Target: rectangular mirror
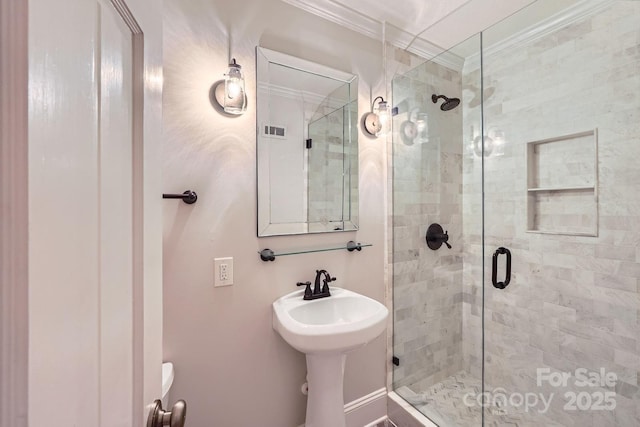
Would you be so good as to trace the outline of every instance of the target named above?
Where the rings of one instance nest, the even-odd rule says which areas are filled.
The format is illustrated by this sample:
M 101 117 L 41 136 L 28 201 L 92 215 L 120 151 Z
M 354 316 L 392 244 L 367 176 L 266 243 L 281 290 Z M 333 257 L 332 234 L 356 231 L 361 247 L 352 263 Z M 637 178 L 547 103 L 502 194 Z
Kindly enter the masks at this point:
M 282 235 L 356 230 L 358 213 L 358 120 L 357 101 L 358 81 L 357 76 L 275 51 L 260 47 L 256 49 L 257 67 L 257 174 L 258 236 Z

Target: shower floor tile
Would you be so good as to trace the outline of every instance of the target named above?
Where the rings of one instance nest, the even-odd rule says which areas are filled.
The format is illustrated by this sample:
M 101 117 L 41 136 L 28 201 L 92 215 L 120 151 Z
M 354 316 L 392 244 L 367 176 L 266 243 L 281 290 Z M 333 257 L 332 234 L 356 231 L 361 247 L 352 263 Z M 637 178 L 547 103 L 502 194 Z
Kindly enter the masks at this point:
M 476 397 L 482 393 L 481 380 L 462 371 L 436 384 L 432 385 L 426 389 L 414 391 L 409 387 L 402 387 L 396 390 L 398 394 L 436 424 L 441 427 L 477 427 L 482 425 L 482 414 L 481 407 L 477 404 L 472 406 L 465 404 L 465 396 L 467 396 L 467 402 L 474 402 Z M 487 407 L 485 411 L 485 427 L 538 427 L 543 426 L 550 427 L 561 426 L 542 414 L 526 412 L 516 413 L 510 413 L 500 407 Z

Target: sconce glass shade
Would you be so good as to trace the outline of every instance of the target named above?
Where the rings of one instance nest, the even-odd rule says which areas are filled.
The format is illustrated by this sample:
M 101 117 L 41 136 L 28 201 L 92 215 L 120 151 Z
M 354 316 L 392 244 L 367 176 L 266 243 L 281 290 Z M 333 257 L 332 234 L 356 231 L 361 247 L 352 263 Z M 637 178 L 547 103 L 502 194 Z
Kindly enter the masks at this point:
M 365 131 L 374 136 L 383 136 L 387 134 L 389 130 L 391 119 L 390 109 L 386 101 L 381 96 L 374 98 L 372 112 L 367 113 L 364 117 L 364 127 Z M 375 103 L 376 99 L 380 99 L 377 105 Z
M 382 136 L 386 135 L 389 131 L 391 120 L 390 108 L 387 103 L 382 99 L 378 104 L 376 112 L 374 107 L 374 111 L 378 116 L 381 127 L 380 131 L 377 136 Z
M 229 66 L 228 72 L 225 76 L 225 82 L 224 101 L 222 106 L 225 112 L 231 114 L 242 114 L 246 111 L 247 103 L 245 88 L 245 83 L 240 64 L 237 64 L 235 59 L 233 59 Z

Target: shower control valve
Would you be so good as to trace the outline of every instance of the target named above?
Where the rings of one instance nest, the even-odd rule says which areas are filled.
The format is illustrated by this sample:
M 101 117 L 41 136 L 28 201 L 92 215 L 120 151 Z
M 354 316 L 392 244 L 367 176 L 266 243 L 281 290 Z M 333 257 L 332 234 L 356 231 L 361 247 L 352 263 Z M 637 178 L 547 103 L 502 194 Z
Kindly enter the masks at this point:
M 427 245 L 430 249 L 435 250 L 439 249 L 444 243 L 450 250 L 452 247 L 448 242 L 449 238 L 448 231 L 444 231 L 444 230 L 440 224 L 434 223 L 429 226 L 426 235 L 426 239 Z

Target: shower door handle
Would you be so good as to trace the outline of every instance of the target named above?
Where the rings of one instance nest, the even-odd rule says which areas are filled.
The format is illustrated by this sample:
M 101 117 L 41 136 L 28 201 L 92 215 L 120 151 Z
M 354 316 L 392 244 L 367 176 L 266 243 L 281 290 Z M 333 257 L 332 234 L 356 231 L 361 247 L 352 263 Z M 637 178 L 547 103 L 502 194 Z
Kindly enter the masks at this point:
M 499 247 L 493 255 L 492 266 L 492 282 L 494 287 L 498 289 L 505 289 L 509 285 L 511 278 L 511 252 L 507 249 L 503 247 Z M 506 254 L 506 272 L 504 281 L 500 282 L 497 281 L 497 270 L 498 258 L 500 254 Z

